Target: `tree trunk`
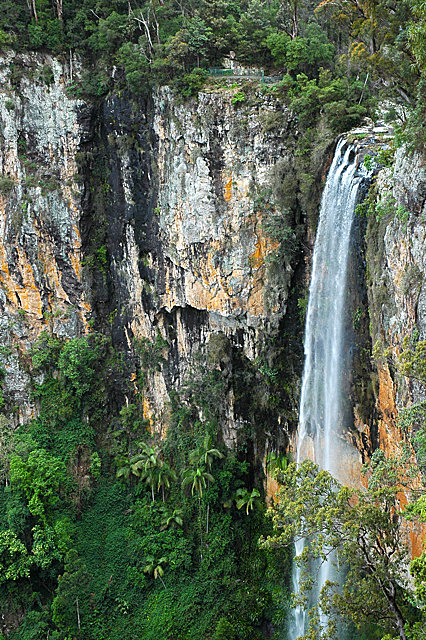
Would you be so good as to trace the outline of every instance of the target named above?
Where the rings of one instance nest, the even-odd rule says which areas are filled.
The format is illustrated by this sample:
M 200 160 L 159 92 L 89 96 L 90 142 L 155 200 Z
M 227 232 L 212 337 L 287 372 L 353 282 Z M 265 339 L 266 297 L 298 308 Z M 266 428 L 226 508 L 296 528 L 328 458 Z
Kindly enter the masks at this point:
M 36 23 L 38 23 L 38 17 L 36 7 L 36 0 L 32 0 L 32 2 L 33 12 Z
M 58 19 L 62 22 L 63 20 L 63 0 L 56 0 L 56 5 L 57 15 Z
M 77 618 L 79 633 L 81 630 L 81 624 L 79 607 L 79 603 L 78 594 L 76 597 L 76 604 Z
M 201 513 L 201 499 L 199 495 L 199 513 L 200 533 L 200 547 L 201 549 L 200 554 L 201 562 L 203 559 L 203 555 L 202 551 L 203 547 L 203 531 Z
M 387 597 L 389 603 L 391 607 L 394 614 L 397 625 L 398 630 L 401 640 L 407 640 L 405 629 L 405 623 L 401 613 L 393 597 Z
M 295 39 L 298 35 L 298 16 L 297 12 L 298 8 L 298 0 L 293 0 L 293 4 L 292 29 L 292 39 Z

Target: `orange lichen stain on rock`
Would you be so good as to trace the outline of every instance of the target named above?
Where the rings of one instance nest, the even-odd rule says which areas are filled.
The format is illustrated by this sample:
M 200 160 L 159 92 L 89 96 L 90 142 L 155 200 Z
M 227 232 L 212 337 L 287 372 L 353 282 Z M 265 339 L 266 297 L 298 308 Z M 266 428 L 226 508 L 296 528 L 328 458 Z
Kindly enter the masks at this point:
M 153 422 L 153 418 L 154 412 L 150 405 L 150 404 L 146 396 L 142 396 L 142 412 L 144 420 L 146 420 L 148 424 L 148 428 L 152 434 L 154 430 Z
M 386 453 L 391 454 L 397 450 L 397 444 L 400 440 L 400 437 L 396 437 L 396 433 L 397 429 L 395 423 L 398 413 L 395 403 L 395 388 L 388 366 L 386 365 L 378 369 L 379 384 L 378 407 L 382 415 L 379 425 L 379 430 L 380 446 Z
M 276 479 L 268 473 L 266 475 L 266 499 L 268 506 L 273 502 L 277 502 L 278 499 L 277 496 L 280 486 Z
M 81 242 L 81 238 L 79 230 L 77 225 L 73 225 L 73 250 L 70 254 L 69 258 L 75 273 L 78 279 L 81 280 L 81 273 L 82 269 L 80 255 Z
M 187 283 L 186 290 L 188 303 L 196 308 L 225 313 L 230 301 L 229 297 L 223 289 L 218 289 L 217 292 L 213 292 L 199 280 L 194 280 L 191 282 Z
M 6 259 L 6 256 L 4 248 L 2 244 L 0 242 L 0 271 L 2 275 L 3 273 L 5 277 L 8 278 L 10 277 L 8 263 Z
M 249 257 L 249 261 L 252 268 L 257 269 L 263 265 L 264 263 L 266 244 L 264 239 L 258 237 L 257 241 L 255 245 L 255 250 Z
M 262 216 L 260 213 L 254 223 L 256 235 L 255 251 L 249 256 L 249 262 L 253 269 L 258 269 L 264 265 L 265 258 L 279 247 L 279 242 L 266 237 L 261 231 Z
M 81 265 L 80 256 L 73 252 L 69 255 L 69 256 L 72 266 L 78 280 L 81 280 L 81 272 L 82 268 Z
M 412 558 L 419 557 L 425 549 L 426 541 L 426 524 L 416 523 L 411 525 L 411 529 L 409 533 L 410 549 Z
M 40 318 L 42 317 L 42 308 L 40 292 L 35 282 L 33 270 L 30 264 L 19 248 L 17 249 L 23 282 L 23 287 L 19 287 L 19 295 L 23 309 L 28 312 L 33 314 Z M 15 289 L 18 290 L 18 285 Z
M 420 556 L 423 552 L 426 539 L 426 524 L 414 521 L 408 522 L 405 521 L 404 528 L 404 532 L 406 536 L 407 542 L 412 558 Z M 411 501 L 405 492 L 406 491 L 400 491 L 397 496 L 400 508 L 404 511 L 404 507 Z
M 228 203 L 230 202 L 232 195 L 232 173 L 231 176 L 227 182 L 225 183 L 224 196 L 225 201 Z
M 212 286 L 220 280 L 220 274 L 214 265 L 213 261 L 213 257 L 217 251 L 210 251 L 207 255 L 207 259 L 201 266 L 201 277 L 203 282 L 206 287 L 210 290 Z M 218 243 L 214 243 L 215 245 Z
M 20 305 L 26 311 L 34 315 L 38 318 L 42 318 L 41 295 L 36 285 L 32 268 L 25 255 L 19 247 L 15 247 L 18 257 L 18 264 L 21 274 L 23 285 L 17 284 L 10 275 L 4 247 L 0 244 L 0 263 L 1 267 L 0 278 L 4 289 L 7 293 L 10 301 L 17 306 Z
M 254 286 L 252 291 L 248 299 L 247 305 L 247 309 L 249 313 L 253 316 L 262 316 L 264 312 L 265 302 L 263 292 L 263 283 L 260 279 Z

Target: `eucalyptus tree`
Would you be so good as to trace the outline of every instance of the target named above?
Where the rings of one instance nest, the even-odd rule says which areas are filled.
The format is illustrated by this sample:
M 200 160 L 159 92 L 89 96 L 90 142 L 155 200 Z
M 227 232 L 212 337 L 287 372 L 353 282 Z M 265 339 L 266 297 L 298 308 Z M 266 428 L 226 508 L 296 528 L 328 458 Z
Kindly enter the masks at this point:
M 337 563 L 347 565 L 348 569 L 342 585 L 327 580 L 320 593 L 320 608 L 327 613 L 330 623 L 328 630 L 322 630 L 318 613 L 311 610 L 310 627 L 305 637 L 338 638 L 337 621 L 340 615 L 351 621 L 359 628 L 366 624 L 378 624 L 389 633 L 397 633 L 401 640 L 407 640 L 408 611 L 407 598 L 414 602 L 415 593 L 408 579 L 409 561 L 407 543 L 407 521 L 401 494 L 410 495 L 417 484 L 408 472 L 409 468 L 407 457 L 385 459 L 383 452 L 376 451 L 366 471 L 366 487 L 355 489 L 340 485 L 327 471 L 321 470 L 313 463 L 307 460 L 300 465 L 291 464 L 280 476 L 278 499 L 269 510 L 274 526 L 274 534 L 261 541 L 261 545 L 271 548 L 291 547 L 296 539 L 310 540 L 303 552 L 296 561 L 302 566 L 304 575 L 297 604 L 306 606 L 309 591 L 314 581 L 308 570 L 313 558 L 322 563 L 333 553 Z

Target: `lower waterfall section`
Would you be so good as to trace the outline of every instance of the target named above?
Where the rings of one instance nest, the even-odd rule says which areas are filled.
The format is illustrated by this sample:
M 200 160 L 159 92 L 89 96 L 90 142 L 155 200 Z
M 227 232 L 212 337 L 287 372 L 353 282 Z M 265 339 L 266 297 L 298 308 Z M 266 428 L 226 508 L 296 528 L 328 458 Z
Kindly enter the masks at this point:
M 344 139 L 340 139 L 328 175 L 322 199 L 320 215 L 314 250 L 305 335 L 305 358 L 300 405 L 299 425 L 296 454 L 296 463 L 308 457 L 343 482 L 346 474 L 342 466 L 344 441 L 342 437 L 344 426 L 344 419 L 342 403 L 342 375 L 351 362 L 344 346 L 344 331 L 347 295 L 347 272 L 350 247 L 351 231 L 360 189 L 365 177 L 359 170 L 356 150 Z M 336 577 L 332 559 L 328 559 L 318 572 L 316 583 L 311 595 L 311 605 L 318 604 L 321 590 L 326 581 Z M 307 631 L 308 615 L 300 605 L 293 610 L 289 631 L 289 640 L 295 640 Z M 300 568 L 294 562 L 293 573 L 293 590 L 300 594 Z M 303 551 L 304 543 L 299 541 L 295 549 L 297 557 Z M 320 612 L 320 622 L 322 627 L 327 627 L 327 617 Z

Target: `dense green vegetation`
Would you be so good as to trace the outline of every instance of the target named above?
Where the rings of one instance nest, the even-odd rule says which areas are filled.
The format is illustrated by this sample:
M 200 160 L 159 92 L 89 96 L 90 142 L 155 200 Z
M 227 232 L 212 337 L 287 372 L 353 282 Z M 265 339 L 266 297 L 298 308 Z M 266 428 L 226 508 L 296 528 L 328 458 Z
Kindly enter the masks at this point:
M 21 50 L 31 49 L 48 50 L 57 55 L 67 56 L 70 50 L 83 56 L 87 69 L 81 82 L 71 88 L 76 92 L 97 96 L 105 95 L 113 84 L 127 86 L 136 94 L 157 83 L 172 84 L 185 95 L 196 94 L 206 80 L 208 67 L 220 66 L 224 56 L 233 50 L 241 63 L 260 66 L 285 76 L 282 84 L 276 87 L 297 113 L 303 130 L 314 125 L 320 114 L 327 118 L 333 131 L 344 130 L 357 123 L 370 109 L 369 97 L 390 98 L 402 106 L 398 113 L 403 125 L 409 120 L 412 141 L 418 142 L 417 134 L 424 120 L 425 14 L 423 0 L 232 0 L 151 0 L 147 2 L 120 0 L 56 0 L 52 2 L 45 0 L 1 0 L 0 5 L 0 45 Z
M 220 373 L 203 361 L 199 371 L 194 371 L 182 397 L 173 397 L 170 425 L 166 439 L 160 442 L 150 431 L 141 413 L 142 393 L 134 395 L 127 382 L 128 366 L 105 337 L 95 334 L 65 342 L 45 334 L 33 350 L 32 363 L 35 372 L 34 395 L 40 406 L 39 417 L 12 434 L 2 421 L 1 441 L 0 540 L 0 599 L 6 623 L 19 622 L 17 631 L 8 637 L 21 639 L 52 638 L 102 638 L 187 639 L 263 637 L 261 627 L 269 621 L 280 625 L 284 619 L 289 556 L 261 551 L 256 544 L 260 535 L 270 532 L 265 518 L 261 481 L 254 487 L 253 470 L 245 460 L 245 448 L 231 452 L 219 440 L 220 411 L 223 389 Z M 152 344 L 145 340 L 136 345 L 137 380 L 142 390 L 147 368 L 160 364 L 166 344 L 161 339 Z M 110 390 L 121 380 L 121 388 L 134 400 L 130 403 L 111 402 Z
M 386 610 L 386 594 L 380 590 L 359 555 L 361 529 L 379 548 L 383 538 L 395 545 L 395 557 L 380 553 L 368 560 L 396 591 L 395 601 L 409 639 L 424 637 L 426 554 L 410 564 L 415 587 L 407 598 L 398 562 L 405 549 L 400 535 L 402 518 L 426 518 L 425 496 L 414 501 L 402 516 L 396 496 L 406 478 L 399 477 L 401 462 L 373 459 L 369 490 L 354 510 L 353 495 L 308 465 L 298 472 L 275 453 L 268 462 L 282 474 L 283 498 L 276 511 L 276 523 L 285 528 L 278 536 L 266 516 L 262 469 L 255 467 L 252 452 L 260 403 L 254 391 L 257 372 L 263 376 L 266 403 L 282 404 L 285 393 L 293 399 L 298 386 L 289 379 L 290 355 L 241 367 L 234 381 L 236 408 L 244 407 L 253 419 L 232 452 L 222 443 L 224 377 L 204 353 L 180 391 L 171 397 L 169 430 L 161 441 L 144 414 L 143 393 L 149 371 L 163 367 L 167 343 L 162 339 L 135 342 L 132 356 L 118 352 L 106 336 L 95 333 L 65 342 L 50 334 L 42 335 L 30 358 L 34 397 L 39 416 L 12 433 L 0 392 L 0 484 L 0 600 L 5 627 L 16 628 L 9 640 L 59 639 L 240 640 L 282 636 L 289 605 L 289 551 L 282 551 L 305 526 L 316 532 L 326 523 L 323 543 L 337 546 L 344 560 L 353 560 L 343 600 L 329 588 L 328 598 L 334 610 L 348 617 L 368 639 L 398 632 L 398 620 L 378 619 L 376 609 Z M 127 92 L 136 99 L 160 84 L 170 84 L 180 99 L 195 97 L 204 86 L 216 91 L 234 81 L 211 77 L 208 68 L 219 67 L 231 50 L 242 64 L 261 67 L 281 80 L 262 86 L 255 80 L 236 87 L 231 100 L 234 110 L 243 110 L 248 100 L 271 95 L 297 118 L 297 139 L 288 142 L 294 157 L 277 164 L 269 192 L 254 194 L 256 206 L 264 212 L 264 232 L 280 245 L 275 255 L 270 255 L 269 274 L 298 254 L 302 238 L 301 211 L 316 215 L 324 149 L 340 134 L 373 115 L 379 100 L 392 100 L 389 118 L 396 121 L 397 141 L 421 149 L 424 140 L 426 47 L 425 0 L 151 0 L 147 2 L 115 0 L 0 0 L 0 46 L 21 52 L 46 51 L 68 61 L 72 52 L 82 57 L 84 71 L 67 88 L 68 94 L 100 102 L 112 92 Z M 91 168 L 90 191 L 96 194 L 95 233 L 89 238 L 85 266 L 104 277 L 108 264 L 105 215 L 109 166 L 100 153 Z M 426 460 L 425 407 L 420 403 L 401 416 L 401 424 L 413 441 L 423 473 Z M 423 340 L 407 342 L 396 365 L 400 373 L 425 382 Z M 389 215 L 407 216 L 390 201 L 376 202 L 373 194 L 359 209 L 377 222 Z M 11 66 L 10 83 L 17 91 L 22 77 L 30 71 L 18 56 Z M 14 186 L 13 179 L 0 175 L 0 193 L 7 196 Z M 47 63 L 40 76 L 47 86 L 53 81 L 53 71 Z M 281 112 L 274 113 L 264 130 L 279 128 Z M 344 541 L 336 524 L 351 531 Z M 385 152 L 374 162 L 391 163 Z M 307 299 L 299 298 L 302 321 Z M 257 543 L 261 535 L 270 542 L 260 548 Z M 380 627 L 368 628 L 372 618 Z M 319 556 L 324 546 L 312 549 Z M 136 371 L 136 384 L 128 382 Z

